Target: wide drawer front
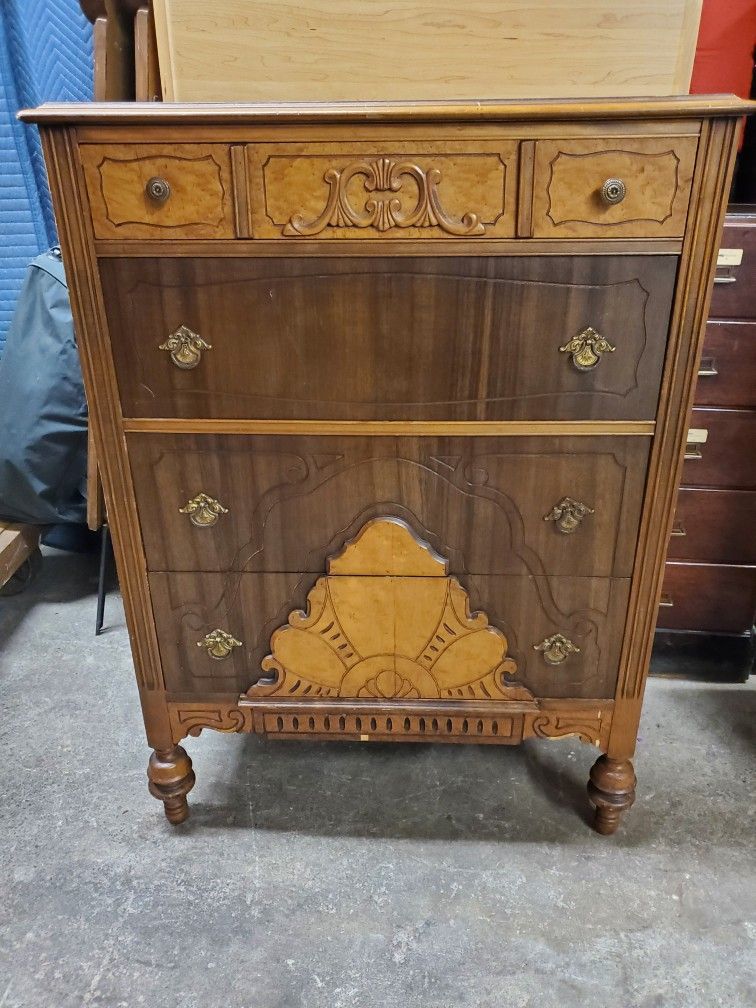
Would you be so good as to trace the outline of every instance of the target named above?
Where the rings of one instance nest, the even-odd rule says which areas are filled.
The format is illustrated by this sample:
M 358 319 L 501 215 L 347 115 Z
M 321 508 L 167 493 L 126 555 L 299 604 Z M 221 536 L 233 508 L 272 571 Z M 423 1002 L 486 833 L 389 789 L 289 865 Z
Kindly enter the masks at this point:
M 123 412 L 128 417 L 381 420 L 651 419 L 655 417 L 676 267 L 676 257 L 317 258 L 278 259 L 149 259 L 101 260 L 101 272 Z
M 642 437 L 512 438 L 434 438 L 274 436 L 168 436 L 129 434 L 128 445 L 149 570 L 324 571 L 327 557 L 340 549 L 366 520 L 389 514 L 412 523 L 457 572 L 531 574 L 630 576 L 648 455 L 648 439 Z
M 701 564 L 677 563 L 668 562 L 665 568 L 662 596 L 657 625 L 663 629 L 695 630 L 716 633 L 744 634 L 750 631 L 756 611 L 756 568 Z
M 615 140 L 595 139 L 543 140 L 536 143 L 532 219 L 534 237 L 680 237 L 685 229 L 698 137 L 654 138 L 622 137 Z
M 245 693 L 257 680 L 271 676 L 271 663 L 262 661 L 273 651 L 286 655 L 287 683 L 284 695 L 293 700 L 366 696 L 396 698 L 498 699 L 490 673 L 498 664 L 512 680 L 539 697 L 611 698 L 614 694 L 629 586 L 625 580 L 467 575 L 447 591 L 444 578 L 420 577 L 403 579 L 360 577 L 342 579 L 349 583 L 318 593 L 316 574 L 214 574 L 189 572 L 172 574 L 152 573 L 149 579 L 167 690 L 179 696 Z M 437 638 L 447 643 L 451 631 L 460 639 L 452 663 L 426 654 Z M 284 628 L 295 640 L 288 650 L 271 636 Z M 295 612 L 307 608 L 315 625 L 307 627 Z M 326 601 L 334 610 L 324 626 L 321 618 Z M 327 659 L 323 656 L 329 640 L 336 635 Z M 454 610 L 444 607 L 451 590 Z M 469 608 L 455 600 L 467 595 Z M 469 618 L 469 612 L 483 612 L 483 617 Z
M 693 432 L 705 432 L 689 434 L 689 443 L 686 449 L 682 483 L 694 487 L 714 487 L 738 489 L 756 489 L 756 467 L 754 463 L 754 446 L 756 442 L 756 411 L 694 408 L 691 413 L 691 428 Z M 694 440 L 705 436 L 705 441 Z
M 668 550 L 669 559 L 725 564 L 756 565 L 756 492 L 750 491 L 682 488 L 678 495 L 674 522 Z
M 696 405 L 705 406 L 756 407 L 756 322 L 727 321 L 710 321 L 707 326 L 695 397 Z
M 230 151 L 229 146 L 217 144 L 156 145 L 155 144 L 84 144 L 80 150 L 90 204 L 95 237 L 111 239 L 167 238 L 230 238 L 235 236 L 235 210 Z
M 517 196 L 518 141 L 437 141 L 405 143 L 392 140 L 383 145 L 364 143 L 253 144 L 247 147 L 251 199 L 251 233 L 256 238 L 301 238 L 338 239 L 487 237 L 514 238 Z

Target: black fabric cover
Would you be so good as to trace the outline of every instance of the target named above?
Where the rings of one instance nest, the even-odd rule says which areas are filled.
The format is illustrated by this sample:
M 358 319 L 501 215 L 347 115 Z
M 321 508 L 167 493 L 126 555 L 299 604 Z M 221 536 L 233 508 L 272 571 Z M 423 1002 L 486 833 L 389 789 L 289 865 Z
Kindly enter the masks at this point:
M 14 521 L 38 524 L 83 523 L 86 519 L 86 498 L 87 411 L 63 265 L 57 249 L 35 258 L 28 270 L 0 362 L 0 517 Z

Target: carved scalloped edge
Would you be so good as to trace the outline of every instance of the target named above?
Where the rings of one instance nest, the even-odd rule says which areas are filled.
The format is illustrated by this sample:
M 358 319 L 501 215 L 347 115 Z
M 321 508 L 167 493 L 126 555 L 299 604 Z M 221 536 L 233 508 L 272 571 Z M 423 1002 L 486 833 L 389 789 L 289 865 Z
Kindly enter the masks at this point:
M 361 701 L 298 701 L 249 699 L 243 694 L 237 702 L 169 702 L 168 708 L 173 738 L 176 743 L 188 735 L 197 736 L 206 728 L 227 733 L 252 733 L 291 738 L 319 738 L 371 741 L 413 741 L 418 740 L 500 744 L 515 744 L 528 738 L 557 739 L 572 737 L 606 751 L 613 712 L 613 701 L 565 701 L 553 700 L 528 702 L 458 701 L 383 702 Z

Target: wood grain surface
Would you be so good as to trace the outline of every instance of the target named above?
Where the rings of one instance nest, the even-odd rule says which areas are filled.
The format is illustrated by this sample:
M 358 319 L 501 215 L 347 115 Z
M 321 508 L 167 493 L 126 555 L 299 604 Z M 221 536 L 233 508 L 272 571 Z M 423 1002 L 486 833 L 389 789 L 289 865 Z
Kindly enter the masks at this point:
M 124 413 L 131 417 L 372 420 L 653 419 L 655 415 L 676 266 L 675 257 L 527 258 L 374 258 L 299 259 L 291 255 L 281 259 L 103 259 L 101 268 Z M 560 347 L 591 325 L 617 347 L 588 372 L 580 372 Z M 192 370 L 180 370 L 158 346 L 180 325 L 186 325 L 212 346 Z
M 457 573 L 598 576 L 628 577 L 632 566 L 649 443 L 646 438 L 418 438 L 243 436 L 171 436 L 131 434 L 127 440 L 149 568 L 155 571 L 324 571 L 327 557 L 343 546 L 365 520 L 387 514 L 409 521 Z M 226 510 L 210 527 L 197 527 L 178 510 L 201 491 L 218 500 Z M 592 510 L 569 535 L 545 518 L 565 496 L 584 503 Z
M 454 0 L 421 3 L 399 0 L 380 5 L 367 0 L 347 0 L 336 6 L 324 0 L 302 2 L 229 0 L 212 5 L 203 0 L 154 0 L 165 101 L 281 100 L 362 101 L 376 98 L 401 100 L 409 94 L 424 99 L 523 97 L 684 94 L 688 91 L 702 0 L 669 0 L 662 5 L 644 0 L 626 0 L 620 11 L 610 0 L 581 4 L 543 0 L 471 0 L 461 8 Z

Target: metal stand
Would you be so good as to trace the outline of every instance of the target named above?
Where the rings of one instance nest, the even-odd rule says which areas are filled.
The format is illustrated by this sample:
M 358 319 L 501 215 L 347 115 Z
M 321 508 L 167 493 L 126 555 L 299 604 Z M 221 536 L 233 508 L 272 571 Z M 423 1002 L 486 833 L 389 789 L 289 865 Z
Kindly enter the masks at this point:
M 106 577 L 108 556 L 110 551 L 110 536 L 108 524 L 102 524 L 101 531 L 99 572 L 97 604 L 96 623 L 95 634 L 99 636 L 103 628 L 106 587 L 105 579 Z

